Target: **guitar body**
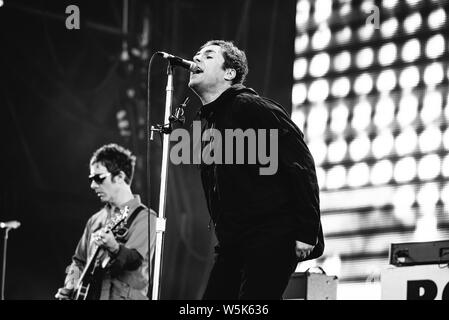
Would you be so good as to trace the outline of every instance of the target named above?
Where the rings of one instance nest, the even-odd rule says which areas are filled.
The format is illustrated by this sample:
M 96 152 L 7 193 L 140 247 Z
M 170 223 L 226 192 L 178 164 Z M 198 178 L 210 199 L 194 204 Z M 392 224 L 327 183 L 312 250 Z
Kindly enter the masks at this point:
M 100 249 L 98 246 L 91 260 L 93 263 L 87 265 L 79 281 L 78 285 L 73 295 L 72 300 L 96 300 L 100 299 L 102 278 L 104 273 L 99 264 L 97 259 Z
M 74 300 L 98 300 L 100 297 L 102 280 L 104 275 L 104 271 L 98 258 L 100 253 L 104 250 L 97 246 L 95 249 L 94 253 L 88 261 L 85 267 L 71 298 Z M 125 207 L 124 211 L 122 211 L 120 216 L 110 223 L 112 224 L 106 227 L 115 234 L 115 230 L 120 226 L 123 225 L 128 216 L 129 208 Z

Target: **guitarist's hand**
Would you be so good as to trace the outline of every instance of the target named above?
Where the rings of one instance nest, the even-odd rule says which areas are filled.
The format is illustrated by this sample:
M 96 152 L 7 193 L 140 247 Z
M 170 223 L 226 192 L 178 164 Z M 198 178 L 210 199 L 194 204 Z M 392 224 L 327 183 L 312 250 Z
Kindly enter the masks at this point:
M 62 287 L 64 288 L 59 288 L 56 294 L 55 293 L 55 298 L 61 300 L 70 300 L 71 294 L 72 296 L 73 289 L 68 289 L 70 288 Z
M 116 240 L 113 234 L 110 230 L 106 229 L 103 229 L 99 231 L 94 235 L 94 240 L 97 245 L 105 248 L 109 251 L 112 252 L 116 252 L 119 248 L 119 244 Z

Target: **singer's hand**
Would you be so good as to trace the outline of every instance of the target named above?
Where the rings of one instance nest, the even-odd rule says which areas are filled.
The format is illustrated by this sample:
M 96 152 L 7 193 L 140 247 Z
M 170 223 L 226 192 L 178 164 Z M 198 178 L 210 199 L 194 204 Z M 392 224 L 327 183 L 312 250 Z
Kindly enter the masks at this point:
M 303 260 L 304 259 L 308 256 L 309 256 L 312 251 L 314 247 L 314 246 L 300 241 L 296 241 L 296 247 L 295 249 L 297 257 Z

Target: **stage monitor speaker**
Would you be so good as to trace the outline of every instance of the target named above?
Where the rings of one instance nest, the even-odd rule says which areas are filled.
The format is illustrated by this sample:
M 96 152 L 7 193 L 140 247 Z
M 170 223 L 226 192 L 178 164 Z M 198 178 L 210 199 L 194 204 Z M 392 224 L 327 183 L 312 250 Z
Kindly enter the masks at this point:
M 389 259 L 391 265 L 400 266 L 408 266 L 430 264 L 438 264 L 449 263 L 449 240 L 444 240 L 442 241 L 416 242 L 400 243 L 392 243 L 390 248 Z
M 337 286 L 338 280 L 337 276 L 329 276 L 324 273 L 315 273 L 307 271 L 305 272 L 297 272 L 293 273 L 289 281 L 289 283 L 283 295 L 283 300 L 336 300 Z

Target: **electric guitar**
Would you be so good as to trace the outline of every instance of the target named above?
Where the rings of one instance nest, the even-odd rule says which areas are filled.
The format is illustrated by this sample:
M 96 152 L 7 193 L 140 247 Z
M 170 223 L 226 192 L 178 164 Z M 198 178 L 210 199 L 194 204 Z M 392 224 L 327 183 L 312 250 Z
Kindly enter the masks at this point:
M 96 295 L 92 291 L 93 286 L 97 291 L 102 288 L 98 288 L 101 283 L 100 275 L 102 270 L 101 262 L 98 258 L 100 252 L 102 251 L 100 246 L 93 244 L 94 248 L 94 252 L 88 260 L 84 269 L 73 292 L 71 299 L 74 300 L 88 300 L 92 299 Z M 111 231 L 114 235 L 116 235 L 115 231 L 120 227 L 123 226 L 128 217 L 129 209 L 127 206 L 122 210 L 120 210 L 120 214 L 112 220 L 106 225 L 106 229 Z

